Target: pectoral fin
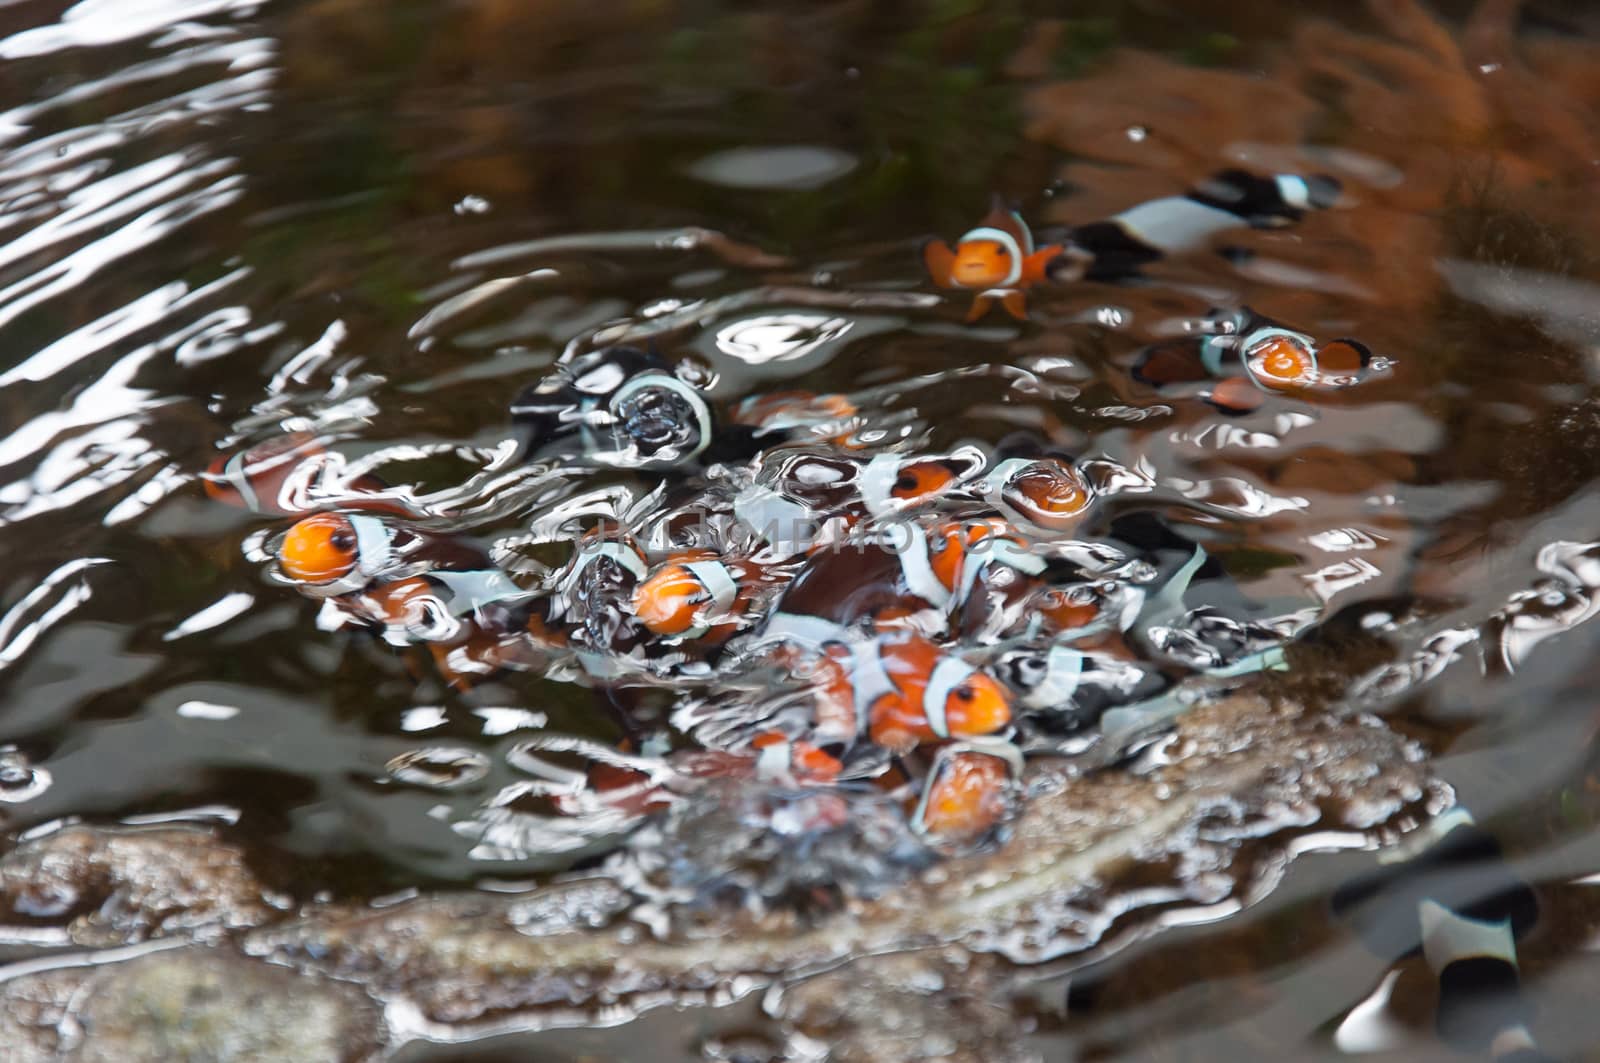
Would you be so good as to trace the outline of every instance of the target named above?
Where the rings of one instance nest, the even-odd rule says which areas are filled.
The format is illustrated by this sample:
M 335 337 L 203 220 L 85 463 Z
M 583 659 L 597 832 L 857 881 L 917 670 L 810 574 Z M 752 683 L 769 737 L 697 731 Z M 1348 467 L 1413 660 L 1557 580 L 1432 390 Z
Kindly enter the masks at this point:
M 1251 383 L 1246 377 L 1229 377 L 1218 381 L 1207 401 L 1225 413 L 1240 414 L 1251 412 L 1259 408 L 1265 402 L 1265 393 Z
M 923 261 L 934 283 L 942 287 L 950 288 L 959 286 L 953 280 L 952 271 L 955 260 L 955 252 L 943 240 L 932 240 L 923 246 Z

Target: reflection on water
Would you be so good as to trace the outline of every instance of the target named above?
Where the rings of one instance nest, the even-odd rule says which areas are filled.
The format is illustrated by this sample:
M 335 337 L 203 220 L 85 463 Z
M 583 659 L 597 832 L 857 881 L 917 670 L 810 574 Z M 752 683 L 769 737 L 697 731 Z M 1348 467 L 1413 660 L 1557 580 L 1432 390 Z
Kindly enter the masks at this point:
M 508 410 L 522 390 L 583 351 L 626 342 L 661 352 L 728 417 L 744 398 L 802 388 L 828 400 L 791 416 L 807 448 L 954 454 L 1024 435 L 1077 460 L 1106 517 L 1073 561 L 1120 574 L 1108 521 L 1145 514 L 1202 546 L 1214 566 L 1140 649 L 1216 669 L 1286 641 L 1289 670 L 1266 681 L 1318 705 L 1355 705 L 1418 740 L 1513 852 L 1558 885 L 1595 856 L 1586 653 L 1596 598 L 1593 485 L 1597 465 L 1592 162 L 1600 151 L 1593 16 L 1573 5 L 1484 3 L 1448 22 L 1411 3 L 1321 7 L 1327 20 L 1259 4 L 1038 16 L 1027 4 L 699 8 L 694 16 L 640 8 L 625 26 L 581 5 L 85 0 L 0 6 L 0 540 L 11 563 L 0 586 L 0 826 L 12 834 L 62 821 L 223 821 L 298 899 L 533 876 L 612 852 L 637 819 L 587 788 L 593 765 L 663 774 L 662 748 L 618 750 L 630 710 L 681 748 L 728 731 L 732 717 L 776 688 L 767 672 L 684 668 L 643 682 L 642 706 L 609 703 L 578 654 L 539 656 L 471 692 L 452 689 L 438 659 L 398 653 L 270 572 L 285 520 L 219 504 L 197 482 L 216 459 L 289 434 L 309 441 L 282 509 L 351 505 L 376 473 L 389 503 L 431 533 L 461 535 L 527 589 L 557 581 L 576 528 L 622 520 L 657 550 L 675 534 L 680 480 L 559 460 L 522 462 Z M 1263 1043 L 1401 1052 L 1392 1014 L 1420 992 L 1412 969 L 1378 980 L 1309 909 L 1352 864 L 1300 865 L 1265 907 L 1240 911 L 1233 880 L 1195 847 L 1180 892 L 1116 899 L 1119 913 L 1183 899 L 1176 927 L 1075 980 L 1082 1020 L 1016 1006 L 1017 1021 L 1074 1050 L 1261 1055 Z M 1291 226 L 1230 229 L 1205 248 L 1148 263 L 1135 284 L 1039 283 L 1020 321 L 1001 311 L 964 325 L 972 294 L 935 287 L 918 256 L 923 240 L 969 229 L 995 191 L 1020 202 L 1041 243 L 1234 167 L 1338 177 L 1341 200 Z M 813 890 L 817 865 L 871 892 L 924 866 L 899 812 L 875 797 L 857 805 L 851 842 L 814 860 L 695 805 L 648 829 L 635 871 L 659 908 L 726 887 L 692 839 L 718 834 L 766 854 L 716 853 L 741 885 L 767 857 L 773 896 Z M 1250 412 L 1219 414 L 1215 373 L 1152 386 L 1136 374 L 1153 350 L 1206 337 L 1248 309 L 1324 342 L 1350 336 L 1375 355 L 1354 386 L 1252 394 Z M 1203 1015 L 1215 971 L 1175 961 L 1166 933 L 1260 994 L 1275 964 L 1306 981 L 1327 974 L 1346 1019 L 1287 1006 L 1220 1026 Z M 1550 980 L 1553 1013 L 1600 971 L 1556 942 L 1592 933 L 1590 907 L 1557 893 L 1556 925 L 1527 968 Z M 716 506 L 773 480 L 772 456 L 695 480 Z M 1458 769 L 1498 738 L 1524 774 Z M 809 798 L 761 816 L 792 825 L 835 815 Z M 1286 953 L 1277 919 L 1303 917 L 1305 948 Z M 1123 926 L 1110 917 L 1092 933 L 1046 941 L 1063 952 Z M 1262 832 L 1316 833 L 1291 808 Z M 882 864 L 852 864 L 865 838 Z

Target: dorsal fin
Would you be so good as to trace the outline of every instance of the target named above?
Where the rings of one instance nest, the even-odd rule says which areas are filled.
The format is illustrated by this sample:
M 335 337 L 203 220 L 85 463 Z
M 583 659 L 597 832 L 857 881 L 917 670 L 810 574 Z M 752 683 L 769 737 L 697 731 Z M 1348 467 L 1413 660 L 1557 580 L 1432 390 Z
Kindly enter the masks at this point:
M 1018 211 L 999 194 L 995 193 L 992 197 L 989 211 L 980 222 L 981 226 L 994 228 L 1007 233 L 1015 238 L 1024 255 L 1031 254 L 1034 248 L 1031 230 Z

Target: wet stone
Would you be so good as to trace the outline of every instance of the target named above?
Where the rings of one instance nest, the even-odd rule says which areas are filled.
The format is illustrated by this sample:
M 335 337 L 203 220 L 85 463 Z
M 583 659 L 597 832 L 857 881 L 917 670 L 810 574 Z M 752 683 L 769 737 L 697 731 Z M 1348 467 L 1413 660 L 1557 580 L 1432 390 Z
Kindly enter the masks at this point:
M 0 922 L 64 926 L 73 942 L 82 946 L 112 946 L 203 928 L 234 929 L 256 925 L 277 914 L 237 848 L 198 828 L 104 829 L 70 827 L 21 844 L 0 858 Z
M 838 1063 L 906 1063 L 923 1060 L 942 1060 L 951 1063 L 1007 1063 L 1035 1058 L 1018 1043 L 1018 1022 L 995 975 L 993 961 L 962 955 L 956 950 L 931 950 L 863 959 L 838 972 L 815 977 L 785 992 L 780 1006 L 785 1022 L 801 1036 L 830 1045 L 829 1059 Z
M 245 959 L 232 952 L 204 950 L 175 954 L 156 953 L 100 969 L 84 987 L 87 1002 L 76 1019 L 83 1041 L 71 1058 L 87 1063 L 165 1063 L 194 1060 L 248 1060 L 252 1063 L 351 1063 L 378 1058 L 381 1038 L 381 1009 L 357 988 Z
M 1034 963 L 1092 949 L 1155 908 L 1260 895 L 1280 873 L 1287 842 L 1315 824 L 1375 830 L 1443 808 L 1449 793 L 1429 777 L 1417 746 L 1367 717 L 1337 719 L 1254 697 L 1235 697 L 1193 712 L 1129 766 L 1083 770 L 1069 762 L 1038 762 L 1031 784 L 1036 794 L 992 849 L 891 874 L 895 886 L 797 910 L 804 839 L 763 834 L 779 869 L 764 869 L 739 811 L 752 794 L 709 789 L 634 843 L 644 852 L 672 854 L 661 864 L 618 858 L 597 873 L 520 894 L 440 893 L 381 907 L 314 906 L 293 914 L 269 905 L 235 848 L 208 830 L 71 828 L 26 843 L 0 860 L 0 896 L 15 921 L 63 921 L 80 947 L 170 937 L 176 947 L 105 965 L 25 975 L 0 984 L 0 1031 L 44 1060 L 82 1029 L 75 1059 L 359 1059 L 377 1043 L 370 993 L 418 1024 L 437 1023 L 468 1039 L 513 1015 L 531 1030 L 602 1014 L 614 1019 L 665 1005 L 720 1004 L 781 983 L 781 1017 L 797 1046 L 827 1035 L 843 1059 L 1007 1059 L 1012 1014 L 1001 959 Z M 812 854 L 836 869 L 884 841 L 869 831 L 838 834 Z M 734 905 L 706 901 L 710 882 L 739 882 L 750 892 Z M 211 948 L 214 930 L 250 928 Z M 764 892 L 780 881 L 794 894 Z

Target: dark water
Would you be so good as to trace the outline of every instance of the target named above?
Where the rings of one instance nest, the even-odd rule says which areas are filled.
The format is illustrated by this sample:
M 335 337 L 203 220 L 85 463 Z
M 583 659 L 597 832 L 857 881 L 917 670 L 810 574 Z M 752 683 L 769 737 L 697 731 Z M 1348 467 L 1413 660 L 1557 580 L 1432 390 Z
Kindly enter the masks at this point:
M 1411 5 L 1090 4 L 1064 19 L 1026 4 L 625 5 L 233 0 L 0 4 L 0 557 L 0 740 L 13 767 L 0 825 L 13 834 L 59 820 L 222 822 L 248 842 L 264 874 L 302 899 L 526 877 L 573 859 L 566 853 L 488 860 L 466 823 L 518 774 L 504 754 L 534 730 L 615 739 L 588 692 L 530 674 L 463 696 L 374 641 L 318 628 L 316 606 L 266 577 L 259 544 L 279 523 L 209 502 L 195 478 L 219 454 L 285 431 L 322 431 L 431 498 L 487 503 L 506 454 L 508 403 L 573 341 L 610 322 L 668 321 L 657 343 L 710 365 L 721 398 L 783 387 L 853 391 L 931 376 L 905 399 L 930 450 L 1049 424 L 1060 442 L 1225 500 L 1210 529 L 1229 574 L 1250 598 L 1311 600 L 1327 622 L 1294 656 L 1284 688 L 1324 703 L 1352 693 L 1428 747 L 1443 775 L 1547 891 L 1545 919 L 1523 948 L 1547 1048 L 1579 1050 L 1600 1032 L 1581 1006 L 1600 974 L 1587 949 L 1600 918 L 1572 880 L 1598 871 L 1591 610 L 1600 466 L 1600 258 L 1592 191 L 1600 152 L 1600 29 L 1582 5 L 1453 5 L 1438 18 Z M 1073 978 L 1081 1016 L 1043 1015 L 1040 1050 L 1179 1059 L 1335 1050 L 1338 1019 L 1371 992 L 1382 969 L 1329 922 L 1325 895 L 1369 855 L 1302 860 L 1266 902 L 1228 920 L 1166 931 Z M 963 232 L 999 191 L 1038 223 L 1080 223 L 1180 189 L 1227 165 L 1339 175 L 1347 200 L 1289 230 L 1229 234 L 1250 255 L 1193 254 L 1157 264 L 1148 286 L 1072 285 L 1033 295 L 1024 325 L 997 314 L 968 329 L 954 300 L 937 308 L 818 309 L 761 287 L 931 294 L 915 250 L 924 237 Z M 1385 368 L 1359 388 L 1227 423 L 1202 404 L 1139 391 L 1126 374 L 1139 348 L 1221 301 L 1372 346 Z M 482 762 L 483 777 L 449 789 L 401 783 L 386 764 L 424 746 Z M 954 371 L 981 363 L 1044 366 L 1059 390 L 1046 397 Z M 703 225 L 784 263 L 672 247 L 672 231 Z M 529 516 L 490 509 L 462 532 L 513 543 Z M 1408 967 L 1395 992 L 1426 1016 L 1426 978 Z M 1381 1044 L 1430 1051 L 1421 1017 L 1410 1036 Z M 586 1033 L 571 1053 L 626 1051 Z

